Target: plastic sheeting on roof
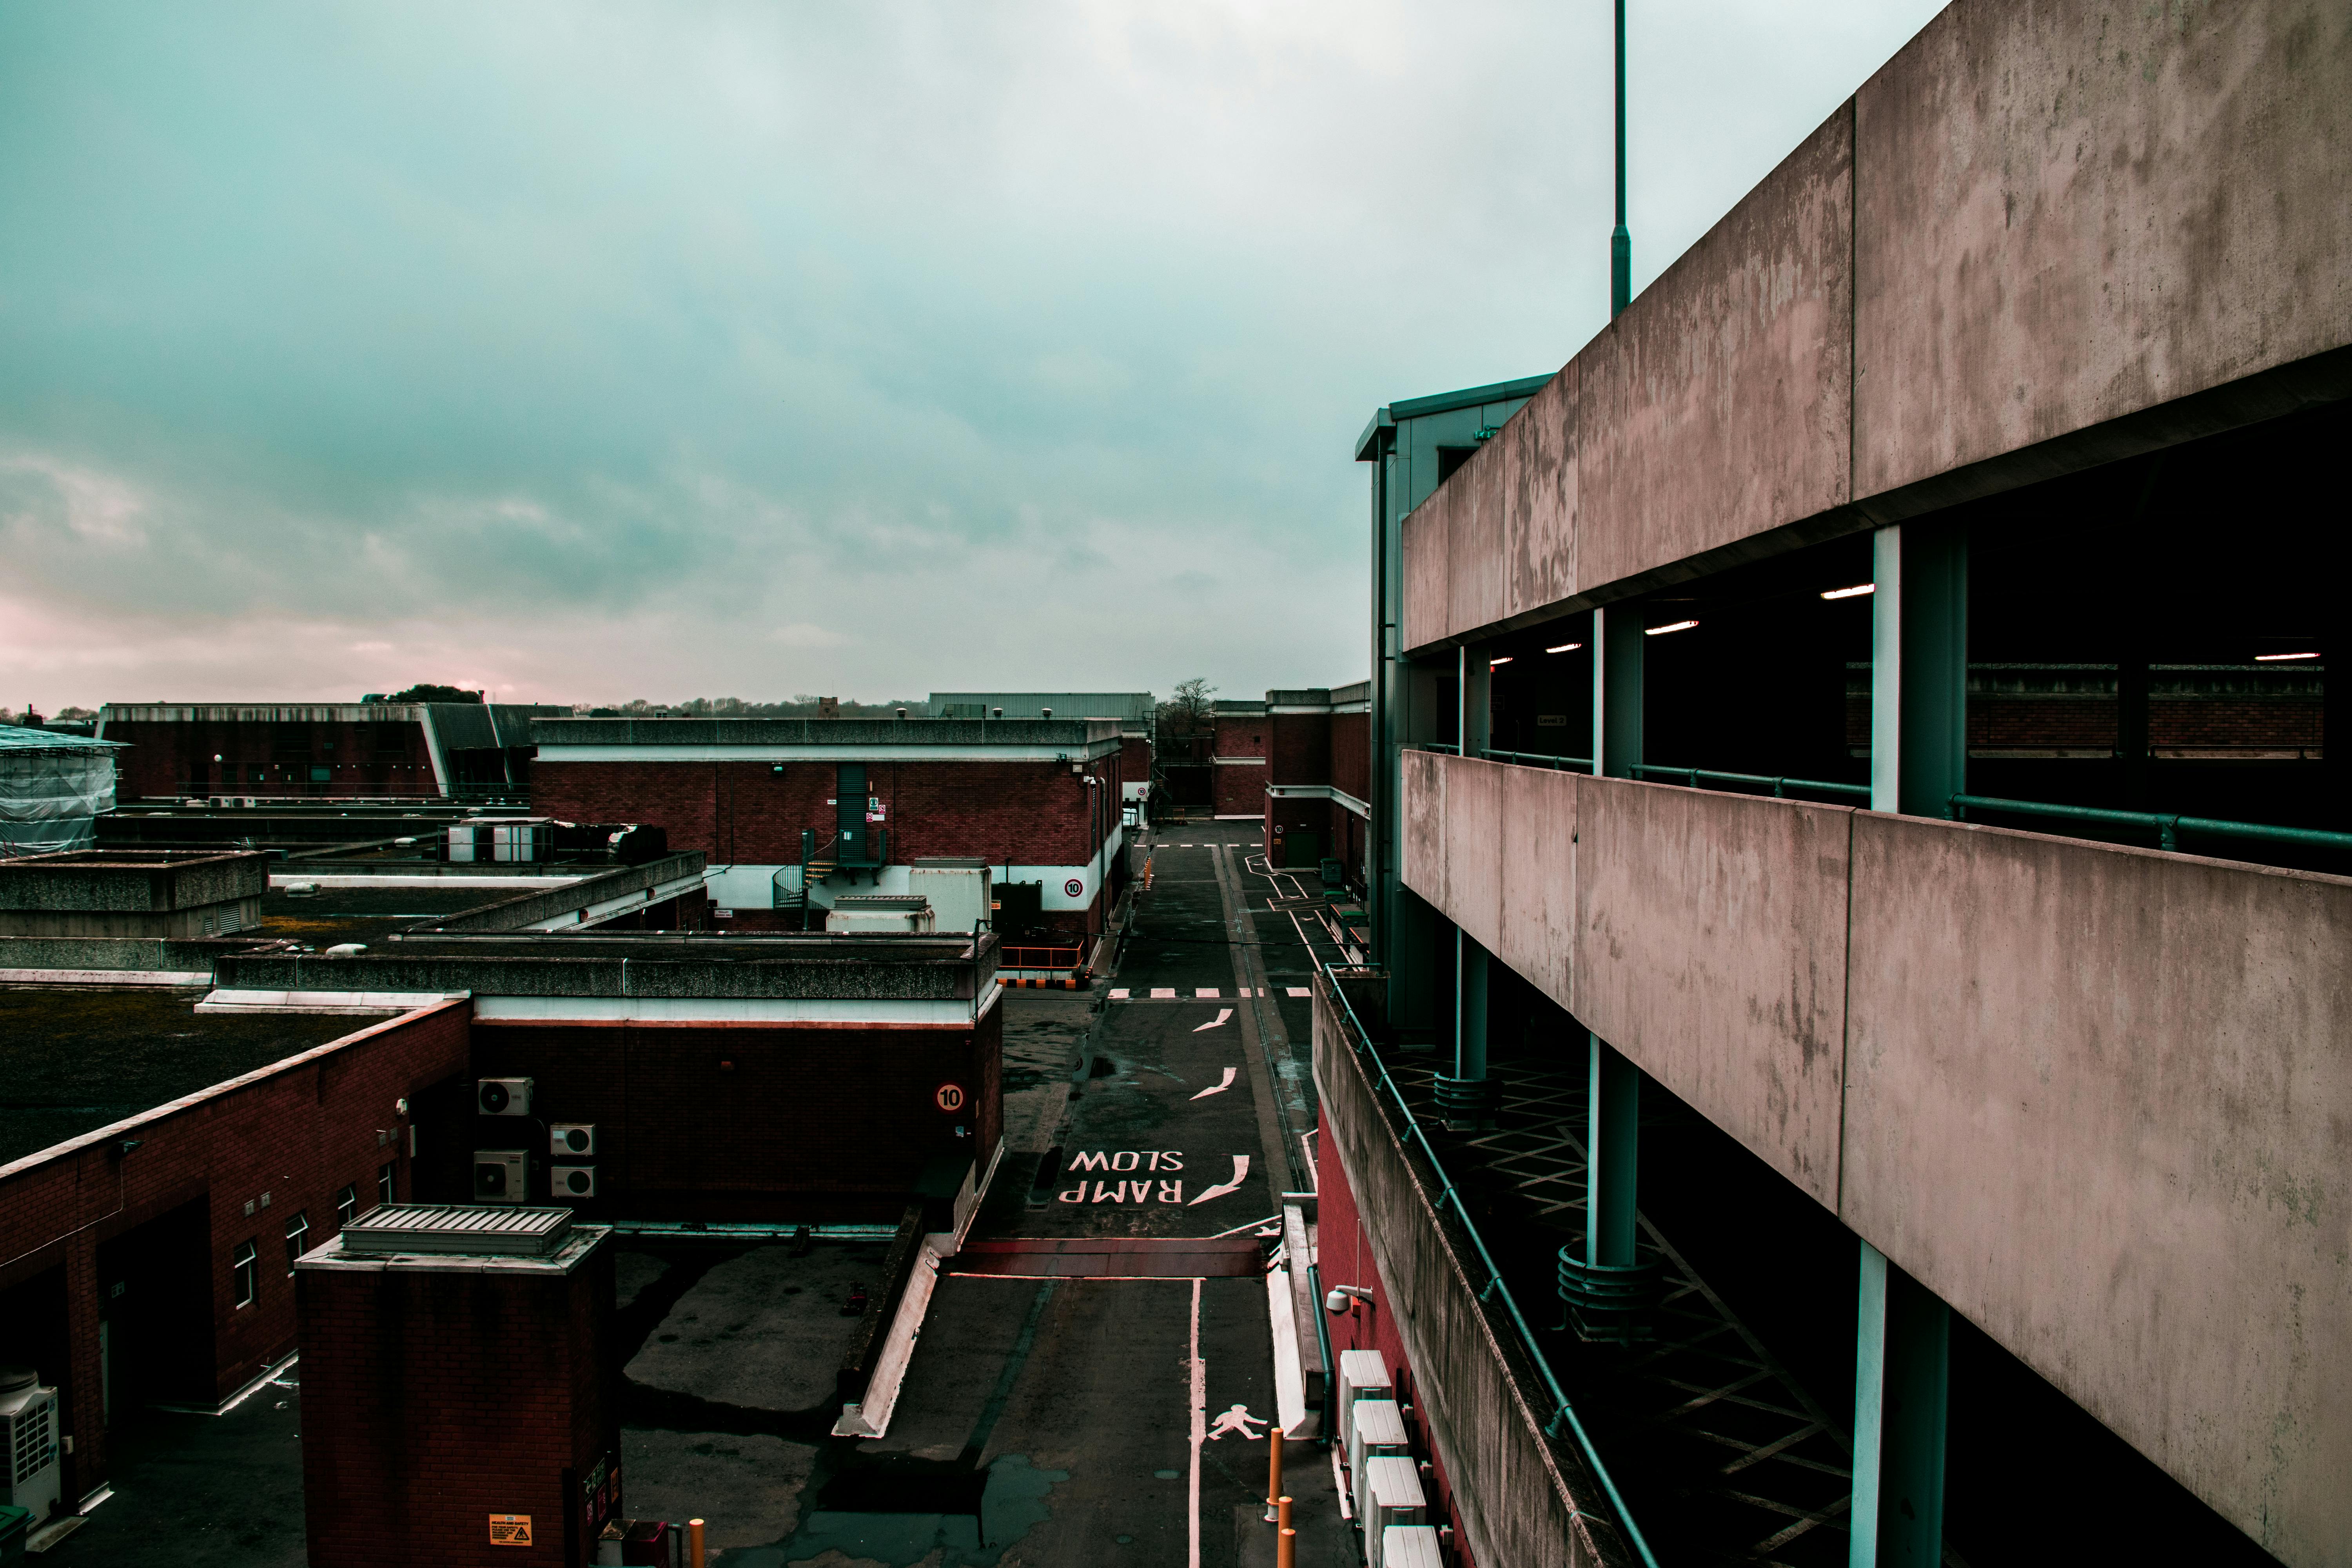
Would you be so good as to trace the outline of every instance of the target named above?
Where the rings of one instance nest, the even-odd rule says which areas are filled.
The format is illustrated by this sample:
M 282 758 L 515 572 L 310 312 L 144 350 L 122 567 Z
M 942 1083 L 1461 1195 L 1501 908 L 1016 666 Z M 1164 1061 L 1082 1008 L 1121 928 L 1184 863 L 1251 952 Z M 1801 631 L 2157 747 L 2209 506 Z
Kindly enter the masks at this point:
M 115 806 L 116 795 L 115 746 L 83 744 L 70 748 L 0 745 L 0 858 L 90 848 L 94 844 L 94 816 Z

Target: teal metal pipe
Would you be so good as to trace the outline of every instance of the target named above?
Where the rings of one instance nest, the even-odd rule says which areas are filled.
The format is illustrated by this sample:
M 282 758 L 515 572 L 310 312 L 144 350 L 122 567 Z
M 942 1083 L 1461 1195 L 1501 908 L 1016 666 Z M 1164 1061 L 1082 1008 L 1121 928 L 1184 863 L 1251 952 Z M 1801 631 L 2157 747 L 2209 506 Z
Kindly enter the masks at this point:
M 2157 833 L 2162 849 L 2177 849 L 2179 832 L 2352 851 L 2352 833 L 2301 828 L 2189 816 L 2176 814 L 2154 814 L 1955 794 L 1948 798 L 1947 816 L 1961 821 L 1964 810 L 1974 809 L 2151 829 Z
M 1659 1568 L 1658 1562 L 1639 1529 L 1598 1451 L 1566 1395 L 1454 1184 L 1423 1131 L 1419 1121 L 1399 1089 L 1328 962 L 1318 960 L 1318 972 L 1345 1014 L 1362 1054 L 1369 1059 L 1440 1185 L 1442 1204 L 1450 1204 L 1488 1276 L 1488 1284 L 1480 1294 L 1481 1301 L 1498 1295 L 1521 1343 L 1555 1402 L 1555 1414 L 1545 1430 L 1553 1436 L 1563 1421 L 1569 1426 L 1573 1441 L 1605 1493 L 1622 1533 L 1645 1568 Z
M 1774 796 L 1780 796 L 1790 788 L 1849 797 L 1867 801 L 1871 795 L 1870 786 L 1805 779 L 1788 776 L 1756 775 L 1706 769 L 1636 763 L 1630 770 L 1637 776 L 1646 777 L 1654 775 L 1688 780 L 1690 787 L 1696 787 L 1700 779 L 1771 786 Z

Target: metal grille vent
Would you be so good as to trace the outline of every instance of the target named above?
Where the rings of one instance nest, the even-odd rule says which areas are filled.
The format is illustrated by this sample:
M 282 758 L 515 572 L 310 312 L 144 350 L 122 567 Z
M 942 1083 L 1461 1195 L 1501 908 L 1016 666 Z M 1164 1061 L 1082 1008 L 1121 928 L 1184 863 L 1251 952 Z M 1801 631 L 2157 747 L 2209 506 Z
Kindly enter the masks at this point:
M 562 1247 L 572 1223 L 568 1209 L 535 1207 L 394 1205 L 378 1207 L 347 1225 L 341 1235 L 344 1251 L 361 1254 L 439 1254 L 531 1257 L 550 1255 Z
M 23 1486 L 48 1463 L 52 1446 L 51 1431 L 55 1402 L 45 1397 L 30 1404 L 13 1420 L 13 1486 Z

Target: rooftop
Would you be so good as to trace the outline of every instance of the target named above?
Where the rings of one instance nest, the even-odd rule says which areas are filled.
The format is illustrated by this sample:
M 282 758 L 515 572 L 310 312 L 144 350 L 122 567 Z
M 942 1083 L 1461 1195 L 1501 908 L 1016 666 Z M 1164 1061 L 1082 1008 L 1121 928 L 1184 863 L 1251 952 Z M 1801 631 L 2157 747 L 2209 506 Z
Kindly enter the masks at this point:
M 163 911 L 191 908 L 259 895 L 266 885 L 268 856 L 252 851 L 166 851 L 148 849 L 94 849 L 22 857 L 0 862 L 0 910 L 85 911 Z
M 531 738 L 541 746 L 814 747 L 840 751 L 847 761 L 859 754 L 903 747 L 1076 748 L 1118 742 L 1122 721 L 1117 718 L 946 719 L 910 713 L 908 718 L 790 719 L 609 718 L 538 719 L 531 723 Z
M 209 1016 L 195 1014 L 192 994 L 159 989 L 91 990 L 0 988 L 0 1165 L 277 1062 L 350 1033 L 356 1026 L 350 1017 L 297 1015 Z
M 72 733 L 0 723 L 0 752 L 104 752 L 123 749 L 122 744 Z

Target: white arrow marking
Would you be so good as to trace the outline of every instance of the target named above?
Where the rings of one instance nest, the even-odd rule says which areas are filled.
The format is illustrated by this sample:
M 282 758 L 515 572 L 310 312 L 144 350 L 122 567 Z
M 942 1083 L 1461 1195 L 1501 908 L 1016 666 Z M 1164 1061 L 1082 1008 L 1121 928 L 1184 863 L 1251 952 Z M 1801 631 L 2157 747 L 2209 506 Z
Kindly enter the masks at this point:
M 1221 1008 L 1214 1021 L 1197 1026 L 1192 1032 L 1202 1032 L 1220 1026 L 1230 1020 L 1234 1011 L 1230 1008 Z
M 1231 1066 L 1223 1069 L 1223 1080 L 1213 1087 L 1202 1089 L 1190 1098 L 1195 1100 L 1219 1093 L 1230 1089 L 1236 1078 L 1236 1069 Z
M 1205 1189 L 1193 1198 L 1186 1206 L 1193 1206 L 1237 1190 L 1246 1179 L 1250 1166 L 1250 1156 L 1235 1155 L 1232 1157 L 1234 1173 L 1231 1182 Z

